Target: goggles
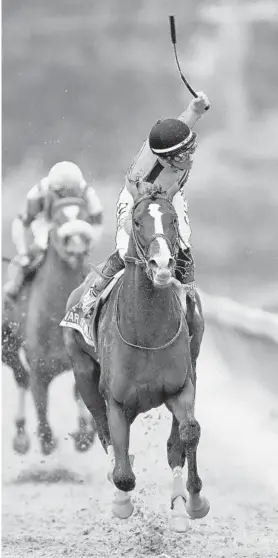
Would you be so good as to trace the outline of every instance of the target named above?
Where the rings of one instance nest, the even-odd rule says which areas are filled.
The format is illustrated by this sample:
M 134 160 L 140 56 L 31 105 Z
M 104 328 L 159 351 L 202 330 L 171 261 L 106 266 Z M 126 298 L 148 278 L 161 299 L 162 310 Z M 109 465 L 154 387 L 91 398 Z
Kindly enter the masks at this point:
M 195 153 L 197 146 L 197 135 L 194 133 L 191 141 L 183 147 L 176 150 L 172 151 L 169 153 L 159 155 L 161 158 L 166 160 L 170 162 L 173 161 L 180 163 L 180 162 L 184 162 L 188 159 Z

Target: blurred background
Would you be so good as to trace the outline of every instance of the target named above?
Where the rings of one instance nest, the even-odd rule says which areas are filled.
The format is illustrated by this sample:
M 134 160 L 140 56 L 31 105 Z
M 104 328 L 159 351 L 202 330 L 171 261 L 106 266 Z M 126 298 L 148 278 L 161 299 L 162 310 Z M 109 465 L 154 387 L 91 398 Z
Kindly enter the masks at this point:
M 105 239 L 95 252 L 96 263 L 112 250 L 115 230 L 115 205 L 127 168 L 157 118 L 178 116 L 192 99 L 180 79 L 175 65 L 169 33 L 168 14 L 175 13 L 180 60 L 185 75 L 195 89 L 205 91 L 211 100 L 212 108 L 196 126 L 199 137 L 199 146 L 187 189 L 198 284 L 208 293 L 228 296 L 255 306 L 278 307 L 277 276 L 278 272 L 277 227 L 278 195 L 277 183 L 278 165 L 277 131 L 278 127 L 278 70 L 276 53 L 278 46 L 278 21 L 276 0 L 233 0 L 217 2 L 205 0 L 140 1 L 120 0 L 98 2 L 86 0 L 51 0 L 47 2 L 3 0 L 3 255 L 14 255 L 10 234 L 11 221 L 21 206 L 27 192 L 59 160 L 71 160 L 79 164 L 89 182 L 93 180 L 105 210 Z
M 116 202 L 128 167 L 157 118 L 178 116 L 192 99 L 177 73 L 169 33 L 169 13 L 176 16 L 179 59 L 185 75 L 196 91 L 204 91 L 211 100 L 211 109 L 196 126 L 200 141 L 187 189 L 197 280 L 202 290 L 207 325 L 198 368 L 197 416 L 202 426 L 200 461 L 205 488 L 212 503 L 212 513 L 194 531 L 194 536 L 185 541 L 194 556 L 251 557 L 269 558 L 277 546 L 277 493 L 278 382 L 277 369 L 278 347 L 278 187 L 278 103 L 278 0 L 143 0 L 135 2 L 130 0 L 3 0 L 3 128 L 2 255 L 15 255 L 10 233 L 11 221 L 21 208 L 28 190 L 60 160 L 72 160 L 80 166 L 88 182 L 92 181 L 104 207 L 104 236 L 94 255 L 96 264 L 109 254 L 114 246 Z M 59 433 L 59 451 L 44 462 L 33 434 L 32 451 L 22 459 L 12 453 L 13 422 L 18 394 L 12 374 L 3 373 L 3 410 L 4 528 L 7 556 L 93 556 L 94 540 L 105 549 L 102 555 L 97 545 L 97 556 L 120 556 L 124 544 L 130 557 L 131 547 L 140 548 L 136 532 L 141 531 L 150 547 L 146 555 L 154 555 L 153 541 L 159 540 L 159 550 L 173 553 L 172 539 L 167 533 L 168 495 L 170 488 L 165 452 L 165 428 L 170 428 L 169 418 L 154 412 L 138 419 L 133 444 L 139 476 L 139 494 L 144 500 L 143 513 L 134 514 L 134 523 L 117 524 L 118 540 L 111 523 L 105 456 L 97 442 L 92 454 L 75 454 L 68 432 L 74 430 L 77 410 L 72 400 L 72 375 L 60 375 L 50 390 L 50 421 Z M 72 473 L 81 476 L 81 484 L 34 481 L 34 474 L 69 469 Z M 33 404 L 28 405 L 28 430 L 37 431 Z M 153 531 L 153 522 L 159 508 L 163 528 Z M 178 543 L 184 556 L 184 538 Z M 242 303 L 256 308 L 247 311 Z M 8 272 L 3 264 L 3 281 Z M 259 307 L 273 313 L 260 312 Z

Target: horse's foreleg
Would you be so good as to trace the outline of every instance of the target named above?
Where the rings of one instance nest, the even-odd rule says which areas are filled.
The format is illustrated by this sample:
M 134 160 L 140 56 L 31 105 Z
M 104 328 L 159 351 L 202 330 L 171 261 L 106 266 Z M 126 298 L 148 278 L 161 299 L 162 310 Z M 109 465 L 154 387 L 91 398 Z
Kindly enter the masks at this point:
M 99 438 L 106 453 L 107 453 L 107 448 L 111 445 L 111 441 L 107 418 L 105 402 L 99 391 L 99 383 L 100 371 L 98 363 L 93 360 L 91 356 L 83 351 L 79 346 L 77 340 L 79 334 L 68 328 L 64 329 L 64 341 L 72 363 L 76 383 L 78 389 L 85 404 L 95 421 Z
M 71 434 L 75 442 L 75 447 L 77 451 L 83 452 L 88 450 L 92 445 L 94 441 L 96 433 L 96 427 L 95 422 L 91 414 L 82 399 L 77 387 L 76 382 L 74 388 L 74 393 L 77 406 L 78 414 L 78 430 Z
M 130 425 L 124 412 L 121 404 L 111 398 L 108 403 L 107 408 L 108 419 L 110 432 L 115 455 L 115 465 L 113 473 L 113 479 L 114 483 L 118 489 L 127 492 L 134 489 L 135 485 L 135 476 L 132 470 L 128 451 L 129 449 Z
M 168 463 L 172 470 L 173 476 L 173 481 L 171 498 L 172 520 L 172 529 L 178 532 L 185 532 L 189 528 L 189 524 L 185 508 L 186 498 L 183 482 L 183 478 L 182 474 L 186 456 L 185 453 L 185 444 L 181 441 L 179 431 L 179 424 L 175 416 L 173 414 L 171 432 L 167 444 L 167 451 Z
M 180 438 L 179 427 L 179 423 L 176 417 L 173 414 L 171 432 L 167 444 L 167 451 L 168 463 L 172 470 L 173 476 L 173 481 L 171 499 L 171 507 L 172 511 L 171 524 L 172 529 L 177 532 L 185 532 L 190 528 L 185 506 L 186 502 L 186 495 L 185 493 L 182 474 L 185 461 L 185 445 Z M 171 407 L 167 404 L 168 407 L 171 411 Z
M 127 518 L 133 513 L 134 507 L 130 498 L 129 491 L 133 489 L 135 485 L 135 476 L 132 469 L 128 452 L 129 446 L 130 424 L 127 419 L 120 404 L 112 399 L 108 402 L 107 411 L 110 430 L 113 446 L 110 447 L 108 451 L 111 462 L 115 464 L 112 476 L 116 489 L 113 501 L 113 512 L 115 516 L 122 519 Z
M 175 416 L 173 414 L 172 421 L 172 426 L 170 435 L 167 442 L 167 453 L 168 463 L 173 471 L 176 467 L 183 468 L 184 466 L 186 456 L 185 453 L 185 444 L 181 441 L 179 431 L 179 424 Z
M 129 492 L 123 491 L 115 487 L 116 489 L 114 493 L 113 504 L 112 508 L 113 514 L 117 517 L 121 519 L 125 519 L 131 516 L 133 512 L 134 508 Z M 108 447 L 108 456 L 110 460 L 111 468 L 112 472 L 108 471 L 108 480 L 113 483 L 113 473 L 115 466 L 115 453 L 112 445 Z M 134 456 L 130 456 L 130 461 L 133 466 Z
M 187 489 L 189 493 L 189 500 L 186 507 L 189 514 L 192 519 L 203 517 L 209 512 L 209 502 L 200 494 L 202 487 L 202 482 L 198 474 L 197 465 L 197 448 L 200 437 L 200 426 L 194 415 L 195 391 L 191 377 L 188 376 L 183 389 L 177 396 L 169 399 L 166 403 L 172 411 L 179 424 L 180 437 L 185 446 L 185 450 L 188 464 L 188 474 Z
M 52 453 L 56 446 L 56 440 L 53 438 L 52 431 L 48 422 L 47 414 L 48 396 L 48 392 L 49 382 L 44 379 L 39 367 L 35 367 L 32 371 L 30 378 L 31 391 L 33 396 L 38 420 L 38 435 L 40 440 L 41 448 L 42 452 L 46 455 Z
M 26 398 L 29 380 L 29 377 L 27 383 L 25 381 L 23 382 L 17 380 L 17 376 L 15 370 L 14 372 L 17 383 L 18 391 L 18 405 L 15 418 L 16 434 L 13 440 L 13 447 L 16 452 L 21 454 L 25 454 L 29 450 L 30 444 L 30 440 L 28 435 L 25 430 L 26 416 Z
M 3 363 L 10 367 L 13 372 L 18 391 L 18 403 L 15 418 L 16 433 L 13 439 L 13 448 L 17 453 L 24 454 L 27 452 L 30 446 L 30 440 L 25 430 L 26 416 L 26 411 L 25 404 L 27 391 L 29 387 L 29 373 L 24 367 L 19 356 L 21 351 L 20 346 L 21 340 L 14 335 L 8 323 L 4 322 L 2 328 L 2 359 Z

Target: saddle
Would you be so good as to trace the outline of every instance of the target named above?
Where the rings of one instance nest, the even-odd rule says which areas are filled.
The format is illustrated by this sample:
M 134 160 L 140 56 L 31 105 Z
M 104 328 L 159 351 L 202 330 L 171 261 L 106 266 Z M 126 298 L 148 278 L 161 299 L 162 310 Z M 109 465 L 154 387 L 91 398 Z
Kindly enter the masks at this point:
M 78 303 L 69 309 L 59 325 L 63 327 L 68 327 L 79 331 L 82 335 L 86 343 L 97 351 L 97 329 L 100 312 L 104 304 L 108 299 L 113 289 L 123 276 L 124 268 L 114 276 L 101 294 L 97 298 L 95 302 L 93 314 L 86 317 L 83 308 L 83 299 L 89 291 L 94 281 L 94 273 L 87 282 L 84 290 Z

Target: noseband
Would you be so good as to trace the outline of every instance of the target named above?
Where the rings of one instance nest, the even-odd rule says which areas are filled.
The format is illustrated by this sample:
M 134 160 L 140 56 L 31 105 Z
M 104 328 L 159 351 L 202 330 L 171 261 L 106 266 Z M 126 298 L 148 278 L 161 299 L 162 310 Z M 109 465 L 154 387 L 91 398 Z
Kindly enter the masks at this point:
M 180 237 L 177 214 L 169 198 L 161 194 L 154 197 L 151 195 L 146 195 L 140 198 L 135 204 L 132 209 L 132 223 L 131 232 L 134 242 L 136 251 L 138 258 L 135 258 L 131 256 L 125 256 L 124 260 L 129 263 L 133 263 L 136 265 L 140 265 L 147 268 L 148 258 L 149 253 L 152 242 L 158 238 L 163 238 L 166 242 L 169 248 L 172 258 L 176 260 L 178 248 L 178 241 Z M 154 234 L 151 238 L 147 246 L 143 247 L 140 242 L 137 235 L 135 228 L 134 221 L 134 215 L 135 211 L 140 204 L 147 199 L 153 199 L 154 201 L 158 199 L 163 199 L 167 201 L 172 210 L 174 216 L 176 220 L 174 227 L 175 227 L 175 234 L 176 232 L 174 243 L 172 244 L 165 234 L 161 233 Z

